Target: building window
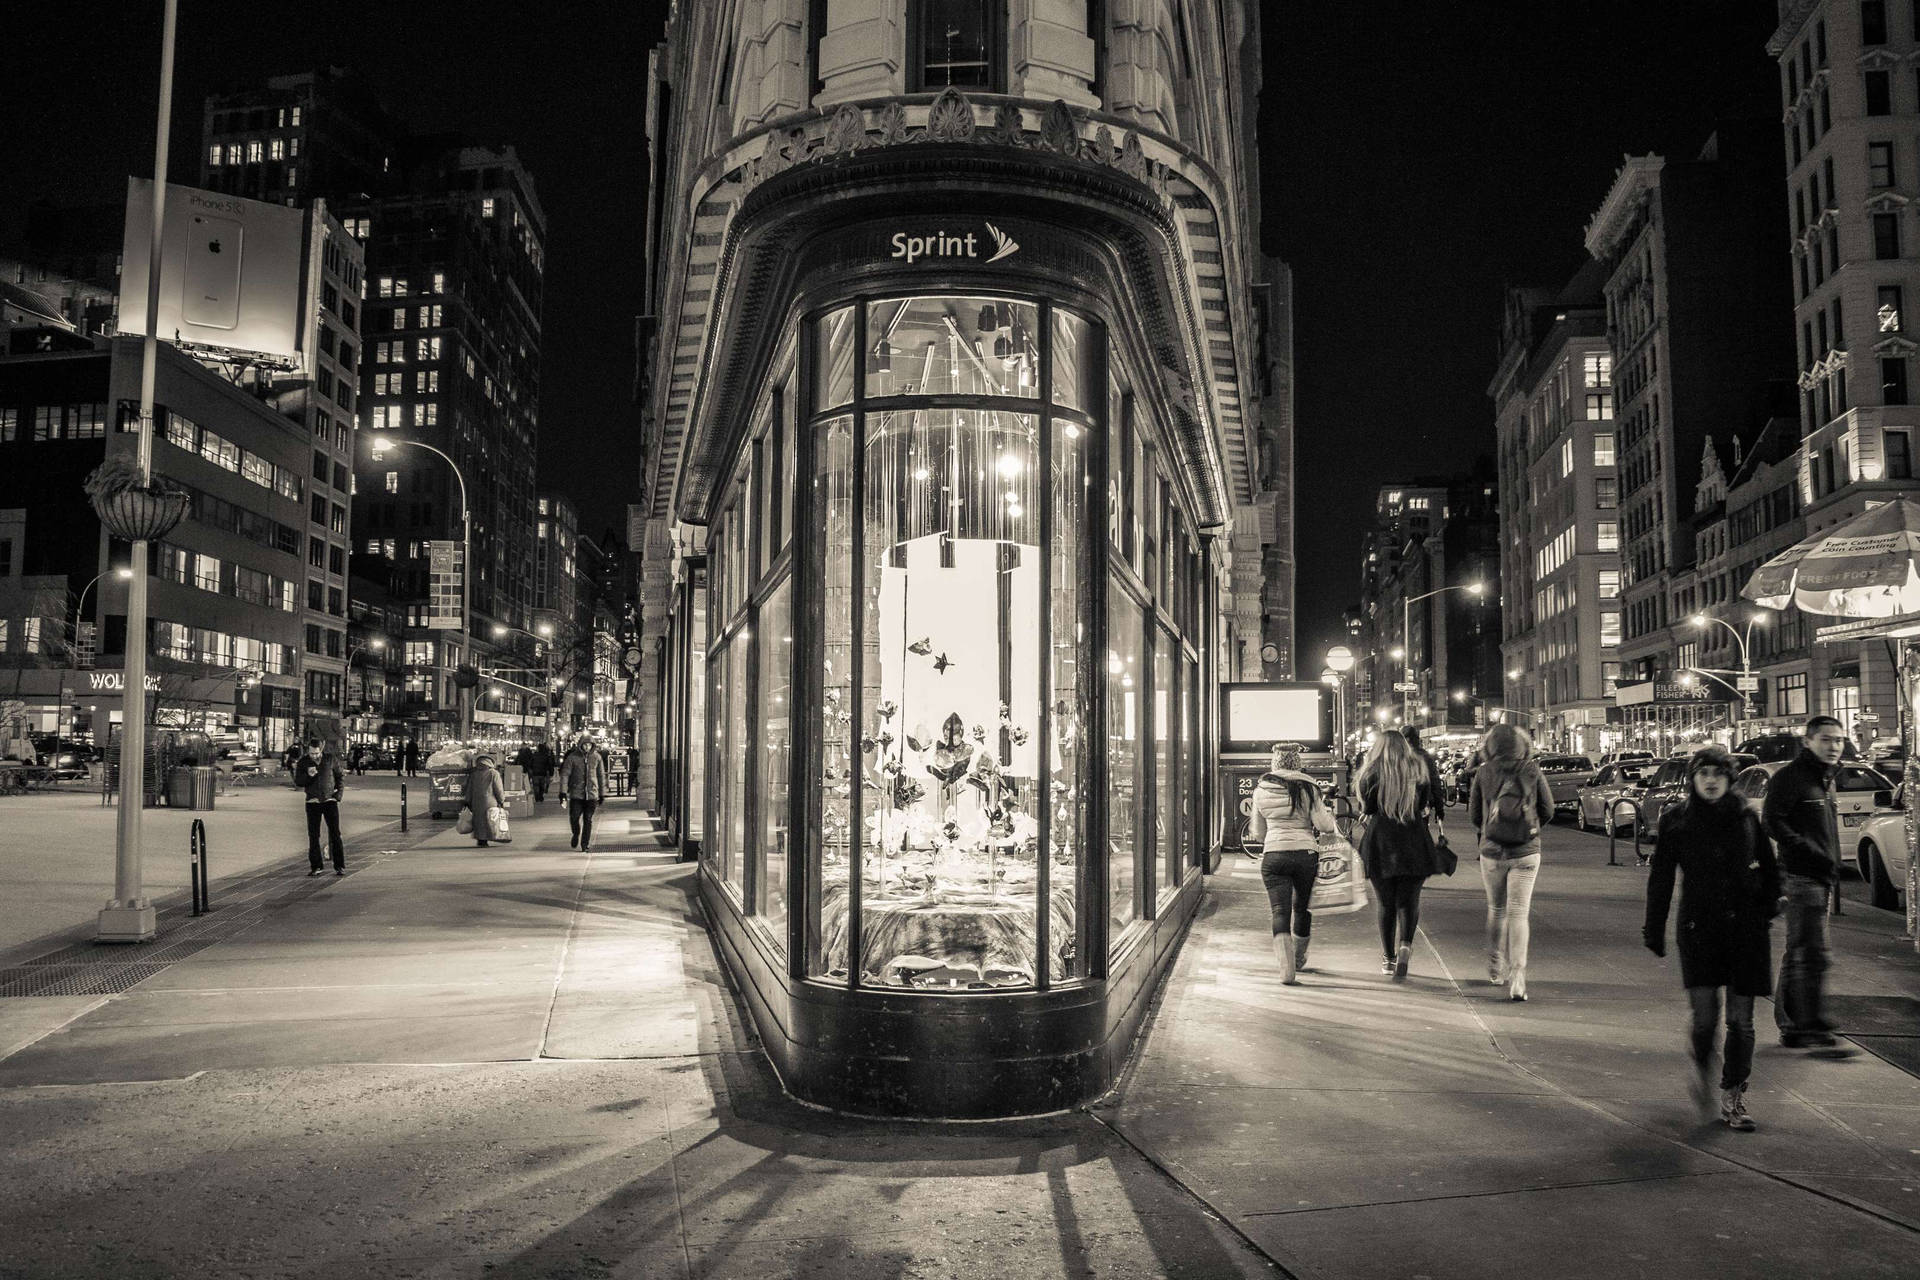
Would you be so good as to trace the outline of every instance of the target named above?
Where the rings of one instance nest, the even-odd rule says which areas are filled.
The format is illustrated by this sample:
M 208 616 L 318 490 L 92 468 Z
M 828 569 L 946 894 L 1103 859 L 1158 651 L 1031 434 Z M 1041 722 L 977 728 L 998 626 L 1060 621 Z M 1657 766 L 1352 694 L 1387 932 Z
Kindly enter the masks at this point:
M 1611 392 L 1589 392 L 1585 398 L 1587 420 L 1610 420 L 1613 415 L 1613 400 Z
M 1860 7 L 1861 41 L 1864 46 L 1885 45 L 1888 41 L 1888 30 L 1885 0 L 1862 0 Z
M 1885 357 L 1880 360 L 1882 391 L 1882 405 L 1906 405 L 1908 400 L 1906 361 L 1904 357 Z
M 1593 459 L 1595 467 L 1612 467 L 1616 465 L 1615 437 L 1613 433 L 1597 433 L 1594 437 L 1594 452 Z
M 263 143 L 259 140 L 252 140 L 246 143 L 246 158 L 249 163 L 261 163 L 264 158 L 264 150 Z
M 1911 450 L 1911 436 L 1907 431 L 1886 431 L 1883 435 L 1886 479 L 1903 480 L 1912 479 Z
M 1600 643 L 1603 648 L 1617 647 L 1621 640 L 1621 616 L 1618 611 L 1608 610 L 1600 613 Z
M 1865 103 L 1867 116 L 1886 116 L 1892 113 L 1890 72 L 1883 70 L 1871 70 L 1864 73 Z
M 1602 552 L 1617 551 L 1619 547 L 1618 526 L 1617 521 L 1599 521 L 1595 525 L 1596 535 L 1595 549 Z
M 1878 190 L 1892 187 L 1895 181 L 1892 143 L 1887 142 L 1868 142 L 1869 181 L 1870 188 Z
M 1901 257 L 1898 214 L 1876 214 L 1872 216 L 1874 256 L 1877 260 L 1892 260 Z
M 1618 505 L 1618 482 L 1616 477 L 1597 477 L 1595 481 L 1595 503 L 1597 510 L 1615 510 Z
M 1600 569 L 1597 575 L 1597 589 L 1599 597 L 1604 600 L 1619 598 L 1621 577 L 1619 569 Z
M 1877 319 L 1879 333 L 1897 333 L 1902 331 L 1903 287 L 1897 286 L 1880 286 L 1877 290 Z
M 218 167 L 222 165 L 224 153 L 223 147 L 217 143 L 210 147 L 208 162 L 210 167 Z
M 387 471 L 384 476 L 384 487 L 386 493 L 399 493 L 399 473 L 395 471 Z
M 907 13 L 908 69 L 908 92 L 929 92 L 949 86 L 965 89 L 1004 91 L 1005 35 L 1005 0 L 909 0 Z

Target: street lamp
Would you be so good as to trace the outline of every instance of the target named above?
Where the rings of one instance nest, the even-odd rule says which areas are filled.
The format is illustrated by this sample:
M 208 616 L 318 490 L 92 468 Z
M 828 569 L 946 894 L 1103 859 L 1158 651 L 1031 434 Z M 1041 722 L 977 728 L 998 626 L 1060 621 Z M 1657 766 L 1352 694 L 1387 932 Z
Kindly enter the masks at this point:
M 388 645 L 385 637 L 375 636 L 364 641 L 350 644 L 347 652 L 346 667 L 349 681 L 352 675 L 355 659 L 359 652 L 368 649 L 382 653 Z M 370 703 L 365 694 L 365 682 L 363 677 L 361 689 L 362 700 Z
M 552 638 L 554 633 L 554 628 L 551 622 L 537 622 L 533 631 L 523 628 L 500 623 L 494 624 L 492 631 L 495 640 L 502 640 L 514 632 L 532 639 L 544 658 L 544 671 L 549 683 L 558 684 L 554 679 Z M 552 701 L 551 697 L 546 699 L 547 717 L 546 736 L 548 743 L 552 743 L 554 735 L 554 721 Z
M 1742 722 L 1747 719 L 1751 704 L 1751 695 L 1759 689 L 1757 679 L 1751 674 L 1750 643 L 1752 628 L 1756 625 L 1767 625 L 1772 615 L 1764 610 L 1757 610 L 1749 616 L 1744 632 L 1721 618 L 1703 613 L 1694 615 L 1689 621 L 1704 632 L 1710 624 L 1717 624 L 1733 636 L 1739 648 L 1741 663 L 1736 691 L 1740 694 Z M 1710 673 L 1710 669 L 1694 668 Z
M 1411 724 L 1411 707 L 1410 696 L 1415 684 L 1411 663 L 1411 641 L 1410 618 L 1412 605 L 1452 591 L 1463 591 L 1477 598 L 1481 597 L 1484 591 L 1484 584 L 1477 582 L 1444 586 L 1419 595 L 1403 599 L 1403 642 L 1406 659 L 1400 685 L 1403 708 L 1403 720 Z
M 1341 756 L 1346 752 L 1349 727 L 1346 722 L 1349 712 L 1346 694 L 1346 680 L 1356 664 L 1356 657 L 1347 646 L 1334 646 L 1326 652 L 1326 669 L 1322 678 L 1334 688 L 1335 704 L 1335 730 Z
M 119 567 L 103 571 L 86 584 L 76 598 L 68 637 L 68 656 L 71 663 L 76 647 L 82 618 L 84 614 L 84 604 L 88 591 L 103 578 L 110 574 L 122 580 L 130 580 L 134 577 L 131 567 Z M 55 737 L 61 737 L 60 723 L 64 713 L 64 692 L 62 692 L 59 705 L 56 710 Z M 76 700 L 76 727 L 78 705 Z M 61 684 L 64 691 L 64 676 Z
M 471 514 L 464 477 L 459 466 L 450 455 L 431 445 L 412 439 L 396 439 L 386 435 L 377 434 L 371 437 L 371 456 L 377 463 L 392 448 L 406 446 L 421 448 L 442 458 L 450 467 L 458 484 L 461 501 L 462 553 L 460 570 L 461 590 L 461 625 L 462 649 L 471 657 L 472 648 L 470 583 L 472 570 L 471 555 Z M 471 736 L 473 698 L 465 695 L 461 697 L 463 741 Z

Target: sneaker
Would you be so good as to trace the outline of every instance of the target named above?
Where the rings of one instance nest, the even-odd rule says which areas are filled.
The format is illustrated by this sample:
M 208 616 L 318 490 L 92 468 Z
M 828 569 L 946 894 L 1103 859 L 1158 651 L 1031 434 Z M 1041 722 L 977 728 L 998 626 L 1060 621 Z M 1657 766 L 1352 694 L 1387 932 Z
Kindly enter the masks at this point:
M 1720 1110 L 1721 1119 L 1732 1130 L 1744 1132 L 1754 1131 L 1757 1127 L 1745 1109 L 1744 1096 L 1747 1087 L 1743 1084 L 1722 1091 L 1723 1099 Z
M 1488 978 L 1491 985 L 1500 985 L 1507 980 L 1498 963 L 1490 961 L 1488 967 Z
M 1381 970 L 1383 974 L 1390 976 L 1394 974 L 1396 967 L 1396 958 L 1389 956 L 1382 960 Z
M 335 869 L 335 874 L 338 876 L 344 876 L 344 867 L 340 867 Z
M 1780 1043 L 1785 1047 L 1796 1049 L 1819 1048 L 1830 1048 L 1836 1045 L 1837 1041 L 1829 1032 L 1781 1032 Z
M 1396 981 L 1403 981 L 1407 976 L 1411 953 L 1410 945 L 1403 944 L 1399 949 L 1393 968 L 1392 975 Z
M 320 875 L 322 871 L 322 868 L 317 866 L 310 869 L 308 873 L 309 877 Z

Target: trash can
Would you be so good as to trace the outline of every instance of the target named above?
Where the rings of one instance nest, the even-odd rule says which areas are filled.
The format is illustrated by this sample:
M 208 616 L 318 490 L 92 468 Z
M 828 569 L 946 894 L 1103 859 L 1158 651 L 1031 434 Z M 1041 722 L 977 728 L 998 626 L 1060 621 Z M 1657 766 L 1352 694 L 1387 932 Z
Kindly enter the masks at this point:
M 179 765 L 167 772 L 166 800 L 168 807 L 193 810 L 212 809 L 214 805 L 217 771 L 213 766 Z
M 428 768 L 430 784 L 429 811 L 431 818 L 456 817 L 467 802 L 467 769 L 463 766 L 442 768 Z

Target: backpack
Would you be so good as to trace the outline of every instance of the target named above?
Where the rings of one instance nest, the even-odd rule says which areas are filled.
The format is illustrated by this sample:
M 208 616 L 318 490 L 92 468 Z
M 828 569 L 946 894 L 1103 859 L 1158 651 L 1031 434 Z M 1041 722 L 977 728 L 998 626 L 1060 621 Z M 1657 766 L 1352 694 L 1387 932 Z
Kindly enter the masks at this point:
M 1484 823 L 1483 838 L 1498 844 L 1510 846 L 1527 844 L 1537 837 L 1539 829 L 1534 820 L 1518 771 L 1507 777 L 1494 798 L 1491 812 Z

